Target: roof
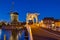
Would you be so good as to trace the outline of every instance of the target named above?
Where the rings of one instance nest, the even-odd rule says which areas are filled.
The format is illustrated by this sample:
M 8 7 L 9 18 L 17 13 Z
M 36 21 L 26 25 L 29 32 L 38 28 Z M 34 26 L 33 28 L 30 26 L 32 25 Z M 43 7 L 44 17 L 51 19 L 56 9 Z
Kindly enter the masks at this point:
M 42 20 L 54 20 L 54 18 L 52 17 L 46 17 Z
M 17 12 L 11 12 L 11 14 L 14 14 L 19 15 Z
M 54 21 L 56 22 L 60 22 L 60 19 L 55 19 Z

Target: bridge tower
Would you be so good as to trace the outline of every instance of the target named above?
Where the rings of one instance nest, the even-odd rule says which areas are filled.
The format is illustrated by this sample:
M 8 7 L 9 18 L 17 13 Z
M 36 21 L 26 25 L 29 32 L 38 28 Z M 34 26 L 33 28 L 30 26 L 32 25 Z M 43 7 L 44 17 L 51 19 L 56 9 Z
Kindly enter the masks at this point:
M 27 15 L 26 22 L 28 24 L 30 19 L 31 21 L 32 19 L 33 25 L 35 21 L 33 20 L 36 19 L 36 23 L 38 23 L 38 15 L 40 14 L 36 13 L 28 13 Z

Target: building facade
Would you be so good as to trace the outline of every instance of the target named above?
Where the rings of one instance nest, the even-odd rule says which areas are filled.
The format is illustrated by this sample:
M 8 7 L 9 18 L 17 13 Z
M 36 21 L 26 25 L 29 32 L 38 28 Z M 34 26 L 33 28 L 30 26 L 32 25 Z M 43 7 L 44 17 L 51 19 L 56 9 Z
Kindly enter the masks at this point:
M 46 28 L 52 28 L 54 23 L 54 18 L 52 17 L 47 17 L 43 19 L 43 24 L 47 25 L 46 26 Z

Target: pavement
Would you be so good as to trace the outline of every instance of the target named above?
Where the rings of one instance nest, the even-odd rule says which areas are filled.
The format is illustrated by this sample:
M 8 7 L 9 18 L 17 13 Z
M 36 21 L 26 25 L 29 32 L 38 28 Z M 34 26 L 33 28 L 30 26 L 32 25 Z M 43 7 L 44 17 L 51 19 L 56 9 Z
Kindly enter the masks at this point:
M 33 40 L 60 40 L 60 32 L 54 32 L 54 31 L 50 29 L 46 30 L 45 28 L 37 27 L 33 27 L 35 28 L 31 27 L 32 34 L 33 38 Z

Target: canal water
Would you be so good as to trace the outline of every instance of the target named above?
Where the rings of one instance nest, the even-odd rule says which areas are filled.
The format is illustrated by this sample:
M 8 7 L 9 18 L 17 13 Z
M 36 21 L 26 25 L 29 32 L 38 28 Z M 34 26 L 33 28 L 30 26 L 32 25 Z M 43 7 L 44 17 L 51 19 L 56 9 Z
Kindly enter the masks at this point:
M 5 30 L 0 29 L 0 40 L 4 40 L 4 35 L 6 35 L 6 40 L 10 40 L 10 39 L 12 32 L 8 30 L 7 31 Z M 20 31 L 22 32 L 18 34 L 18 40 L 25 40 L 25 31 L 23 30 L 24 31 Z M 29 39 L 30 38 L 26 39 L 29 40 Z

